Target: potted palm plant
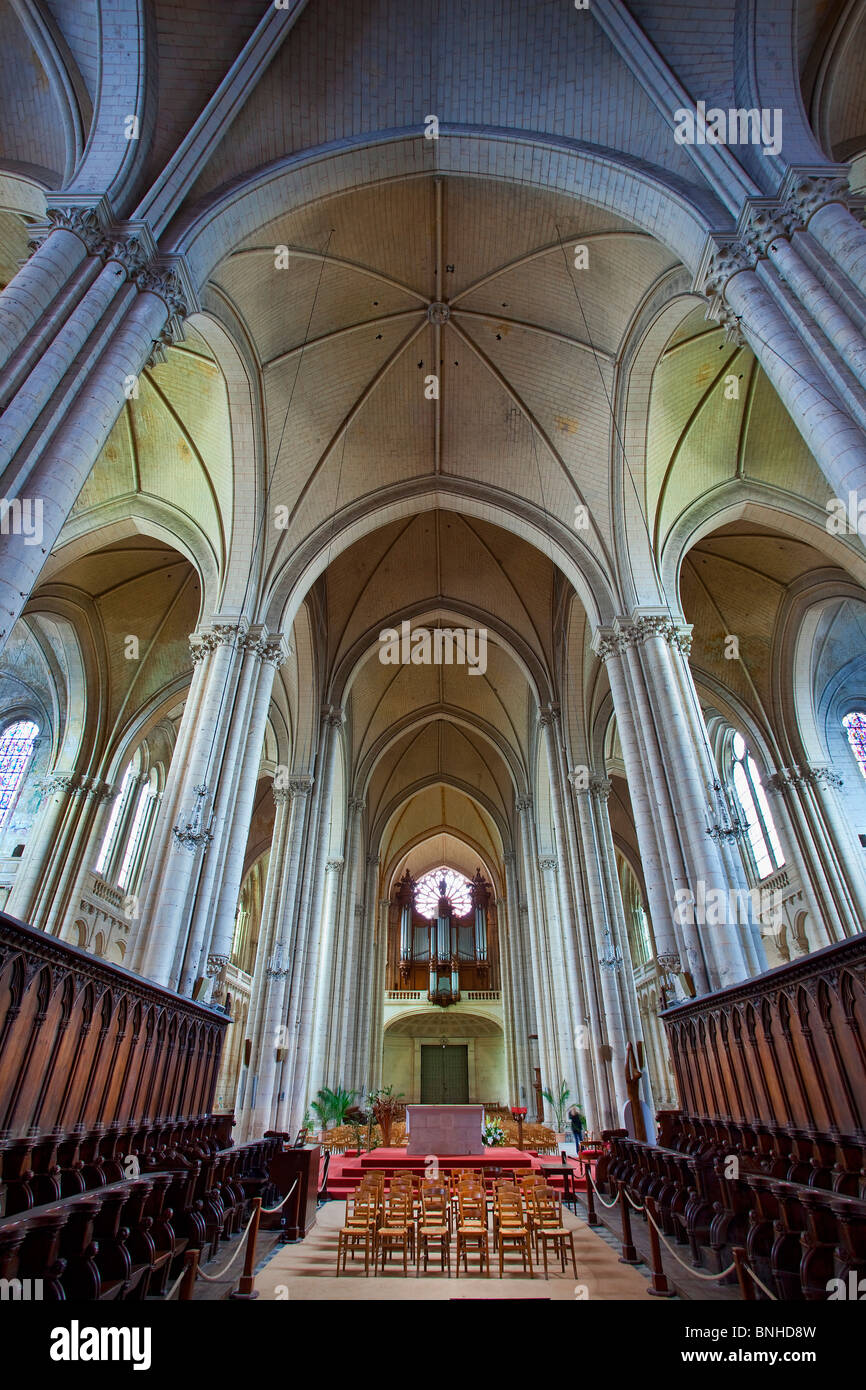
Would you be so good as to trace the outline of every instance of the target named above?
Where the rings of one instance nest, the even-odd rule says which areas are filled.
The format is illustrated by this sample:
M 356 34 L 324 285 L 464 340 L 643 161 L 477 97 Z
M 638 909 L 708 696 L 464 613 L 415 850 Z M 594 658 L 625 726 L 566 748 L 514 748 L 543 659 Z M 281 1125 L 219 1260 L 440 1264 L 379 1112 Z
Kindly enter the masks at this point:
M 564 1078 L 559 1084 L 558 1092 L 554 1093 L 552 1090 L 542 1089 L 542 1096 L 550 1105 L 555 1117 L 557 1145 L 562 1145 L 565 1141 L 565 1119 L 566 1111 L 571 1092 Z
M 344 1123 L 347 1111 L 351 1108 L 355 1095 L 355 1091 L 348 1091 L 339 1086 L 334 1089 L 323 1087 L 318 1091 L 316 1097 L 310 1104 L 310 1108 L 317 1115 L 323 1134 L 327 1129 L 330 1122 L 340 1126 Z

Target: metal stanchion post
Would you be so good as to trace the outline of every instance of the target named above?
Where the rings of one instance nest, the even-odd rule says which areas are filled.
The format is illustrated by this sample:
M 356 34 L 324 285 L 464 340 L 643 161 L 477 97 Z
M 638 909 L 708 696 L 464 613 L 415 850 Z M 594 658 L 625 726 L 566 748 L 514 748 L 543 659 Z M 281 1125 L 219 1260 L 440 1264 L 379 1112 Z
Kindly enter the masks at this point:
M 255 1197 L 252 1202 L 253 1208 L 252 1216 L 248 1232 L 244 1263 L 244 1271 L 240 1278 L 238 1289 L 228 1296 L 232 1299 L 252 1300 L 260 1296 L 255 1288 L 255 1277 L 254 1272 L 256 1246 L 261 1207 L 261 1197 Z

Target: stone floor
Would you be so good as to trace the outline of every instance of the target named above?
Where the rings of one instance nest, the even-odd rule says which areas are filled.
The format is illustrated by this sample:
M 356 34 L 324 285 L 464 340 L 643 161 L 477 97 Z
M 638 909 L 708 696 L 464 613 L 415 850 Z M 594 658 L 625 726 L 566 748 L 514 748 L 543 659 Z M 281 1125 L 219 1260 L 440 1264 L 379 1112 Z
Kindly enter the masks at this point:
M 616 1252 L 581 1220 L 564 1211 L 565 1223 L 574 1230 L 578 1273 L 576 1281 L 570 1263 L 565 1275 L 554 1265 L 546 1281 L 541 1268 L 531 1280 L 523 1274 L 518 1264 L 500 1280 L 495 1257 L 492 1262 L 493 1277 L 467 1276 L 445 1277 L 432 1267 L 427 1275 L 403 1277 L 401 1266 L 376 1277 L 364 1277 L 362 1257 L 356 1257 L 354 1268 L 350 1259 L 346 1275 L 335 1276 L 338 1232 L 345 1215 L 345 1202 L 335 1200 L 320 1207 L 316 1225 L 304 1241 L 279 1247 L 258 1271 L 256 1285 L 260 1298 L 272 1300 L 442 1300 L 465 1299 L 648 1300 L 649 1270 L 620 1265 Z

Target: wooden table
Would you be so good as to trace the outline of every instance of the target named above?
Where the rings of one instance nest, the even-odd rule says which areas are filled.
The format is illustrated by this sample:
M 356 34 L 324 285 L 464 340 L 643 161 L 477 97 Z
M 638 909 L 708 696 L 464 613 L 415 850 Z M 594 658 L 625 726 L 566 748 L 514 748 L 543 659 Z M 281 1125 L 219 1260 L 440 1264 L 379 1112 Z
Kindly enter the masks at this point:
M 563 1179 L 564 1194 L 563 1199 L 566 1204 L 576 1210 L 576 1194 L 573 1183 L 574 1171 L 571 1165 L 567 1163 L 561 1164 L 551 1164 L 541 1163 L 540 1168 L 545 1175 L 561 1175 Z

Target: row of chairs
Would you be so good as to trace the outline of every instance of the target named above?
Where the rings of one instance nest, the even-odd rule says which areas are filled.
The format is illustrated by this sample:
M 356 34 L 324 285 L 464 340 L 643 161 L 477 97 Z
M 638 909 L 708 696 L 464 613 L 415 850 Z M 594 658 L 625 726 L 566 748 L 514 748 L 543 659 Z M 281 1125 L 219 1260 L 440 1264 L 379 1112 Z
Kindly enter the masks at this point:
M 470 1254 L 477 1256 L 478 1273 L 490 1275 L 490 1250 L 488 1226 L 488 1203 L 492 1210 L 493 1247 L 498 1256 L 499 1276 L 503 1278 L 507 1256 L 513 1252 L 521 1257 L 523 1272 L 533 1277 L 532 1250 L 543 1258 L 545 1278 L 549 1277 L 549 1251 L 558 1256 L 563 1274 L 569 1254 L 577 1278 L 573 1231 L 563 1224 L 561 1195 L 547 1185 L 541 1174 L 524 1175 L 520 1183 L 498 1180 L 489 1194 L 479 1176 L 463 1173 L 453 1185 L 443 1178 L 417 1179 L 412 1174 L 394 1175 L 386 1199 L 383 1174 L 368 1174 L 347 1204 L 346 1222 L 339 1233 L 336 1274 L 346 1271 L 347 1257 L 363 1251 L 365 1275 L 381 1266 L 382 1274 L 395 1255 L 402 1256 L 403 1274 L 407 1275 L 410 1256 L 417 1273 L 428 1272 L 431 1253 L 438 1256 L 439 1269 L 450 1276 L 452 1236 L 456 1236 L 455 1259 L 458 1278 L 461 1266 L 468 1275 Z

